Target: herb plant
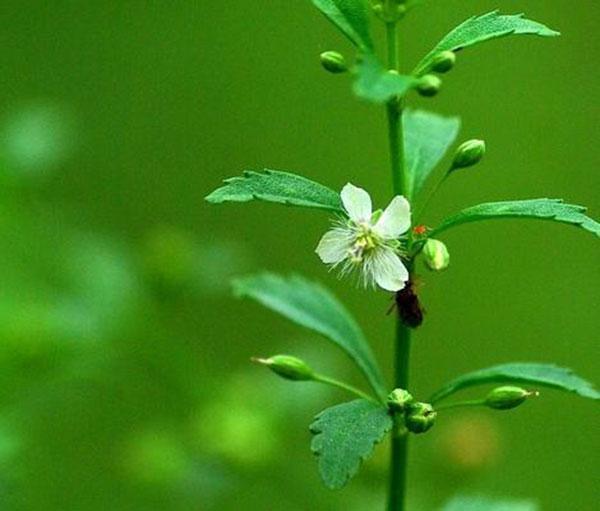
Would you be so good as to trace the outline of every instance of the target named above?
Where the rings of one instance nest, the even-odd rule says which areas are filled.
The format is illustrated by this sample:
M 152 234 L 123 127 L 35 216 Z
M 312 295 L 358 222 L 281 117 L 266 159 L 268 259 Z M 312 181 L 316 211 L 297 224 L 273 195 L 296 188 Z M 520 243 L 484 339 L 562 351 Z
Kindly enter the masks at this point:
M 529 199 L 479 204 L 449 216 L 433 228 L 423 223 L 422 216 L 439 186 L 458 171 L 478 164 L 485 154 L 485 142 L 471 139 L 459 145 L 449 168 L 439 173 L 435 170 L 458 136 L 460 120 L 409 108 L 406 102 L 413 92 L 429 98 L 435 96 L 443 83 L 439 75 L 450 72 L 462 51 L 486 41 L 516 35 L 556 37 L 559 33 L 522 15 L 504 15 L 496 11 L 469 18 L 443 38 L 407 75 L 399 72 L 398 25 L 410 10 L 425 2 L 419 0 L 314 0 L 311 1 L 356 48 L 356 63 L 350 66 L 342 55 L 332 50 L 321 54 L 321 63 L 328 72 L 351 74 L 355 96 L 385 107 L 387 114 L 393 197 L 385 209 L 374 209 L 368 192 L 349 182 L 338 191 L 300 176 L 275 170 L 246 171 L 242 177 L 232 177 L 205 199 L 212 203 L 261 201 L 323 210 L 332 214 L 335 221 L 316 246 L 317 257 L 345 278 L 354 275 L 362 285 L 394 294 L 397 317 L 394 386 L 388 387 L 363 332 L 344 306 L 323 286 L 299 276 L 288 277 L 265 273 L 234 280 L 235 294 L 251 298 L 298 324 L 321 334 L 344 351 L 353 360 L 368 382 L 369 393 L 315 371 L 305 362 L 288 354 L 254 359 L 287 380 L 319 382 L 344 389 L 356 399 L 330 407 L 318 414 L 311 425 L 312 445 L 324 484 L 333 489 L 342 488 L 358 471 L 363 460 L 371 455 L 376 444 L 391 435 L 388 511 L 405 511 L 407 447 L 410 435 L 428 432 L 444 409 L 477 406 L 500 410 L 514 409 L 538 392 L 520 386 L 555 388 L 598 401 L 600 395 L 592 385 L 568 369 L 544 363 L 506 363 L 457 377 L 428 397 L 412 396 L 408 375 L 412 332 L 423 322 L 423 311 L 414 282 L 415 262 L 420 257 L 432 271 L 441 271 L 449 266 L 449 251 L 439 237 L 447 230 L 469 222 L 503 218 L 538 219 L 564 223 L 600 236 L 600 224 L 584 214 L 586 208 L 554 199 Z M 528 503 L 514 501 L 494 501 L 478 498 L 452 500 L 444 510 L 534 510 Z M 444 402 L 462 389 L 486 384 L 499 385 L 476 400 Z M 370 29 L 371 18 L 386 25 L 386 61 L 378 54 Z

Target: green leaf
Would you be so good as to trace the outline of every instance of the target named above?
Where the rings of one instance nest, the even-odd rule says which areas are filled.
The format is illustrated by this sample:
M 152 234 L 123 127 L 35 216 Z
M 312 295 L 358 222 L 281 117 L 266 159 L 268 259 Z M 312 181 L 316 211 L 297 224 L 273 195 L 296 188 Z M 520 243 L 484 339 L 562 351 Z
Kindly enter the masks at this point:
M 300 176 L 285 172 L 270 170 L 264 170 L 263 172 L 245 171 L 243 177 L 236 177 L 225 180 L 225 185 L 219 188 L 206 197 L 205 200 L 213 204 L 228 202 L 246 202 L 254 200 L 259 200 L 295 206 L 299 206 L 323 209 L 339 212 L 343 212 L 339 193 L 332 190 L 320 184 Z
M 378 396 L 384 400 L 386 393 L 384 380 L 370 347 L 362 331 L 348 311 L 330 292 L 319 284 L 298 276 L 284 277 L 268 273 L 235 280 L 233 284 L 236 295 L 251 298 L 300 325 L 320 333 L 344 350 L 359 367 Z
M 326 486 L 332 489 L 342 488 L 358 471 L 362 462 L 372 455 L 374 448 L 392 428 L 393 422 L 385 407 L 365 400 L 360 399 L 328 408 L 319 414 L 311 425 L 310 430 L 314 435 L 311 446 L 312 450 L 318 458 L 320 474 Z
M 414 77 L 399 74 L 386 69 L 373 54 L 366 54 L 361 56 L 355 69 L 356 79 L 355 77 L 354 90 L 355 94 L 361 98 L 377 103 L 384 103 L 395 97 L 401 97 L 413 88 L 418 82 Z
M 523 383 L 528 383 L 574 393 L 584 397 L 596 400 L 600 399 L 600 393 L 596 391 L 591 383 L 574 374 L 571 369 L 559 367 L 553 364 L 531 363 L 510 363 L 491 367 L 463 375 L 449 382 L 431 397 L 431 402 L 436 402 L 453 394 L 460 390 L 474 386 L 486 384 Z
M 472 17 L 457 27 L 442 39 L 438 44 L 417 66 L 413 74 L 419 76 L 429 71 L 432 62 L 436 55 L 443 51 L 457 51 L 490 40 L 511 35 L 533 35 L 551 37 L 560 35 L 560 33 L 534 21 L 524 18 L 523 14 L 511 15 L 502 15 L 497 10 L 483 15 Z
M 371 51 L 373 48 L 373 44 L 369 28 L 369 11 L 365 0 L 312 0 L 312 2 L 320 11 L 350 39 L 359 49 Z
M 445 117 L 424 111 L 407 109 L 403 115 L 404 131 L 404 138 L 406 165 L 407 172 L 410 180 L 409 184 L 410 196 L 413 197 L 419 193 L 426 181 L 457 137 L 460 127 L 460 119 L 456 117 Z
M 539 511 L 539 506 L 532 501 L 516 500 L 492 499 L 479 496 L 458 496 L 445 505 L 441 511 Z
M 526 200 L 485 203 L 465 209 L 459 213 L 444 220 L 430 235 L 434 236 L 451 227 L 466 223 L 482 220 L 500 218 L 533 218 L 571 224 L 584 229 L 600 237 L 600 223 L 585 215 L 586 208 L 582 206 L 566 204 L 561 199 L 543 199 Z

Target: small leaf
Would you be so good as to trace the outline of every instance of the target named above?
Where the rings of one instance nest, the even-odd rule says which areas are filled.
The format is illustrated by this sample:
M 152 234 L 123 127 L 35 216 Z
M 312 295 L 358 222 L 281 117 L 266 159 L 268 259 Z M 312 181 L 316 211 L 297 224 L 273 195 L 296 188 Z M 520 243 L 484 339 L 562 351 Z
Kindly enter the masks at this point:
M 320 285 L 298 276 L 284 277 L 268 273 L 235 280 L 233 284 L 236 295 L 252 298 L 267 307 L 281 314 L 293 322 L 322 334 L 346 352 L 361 370 L 378 396 L 384 400 L 386 393 L 384 380 L 370 347 L 360 328 L 347 310 L 330 292 Z
M 410 180 L 409 184 L 410 196 L 414 197 L 420 192 L 429 176 L 457 137 L 460 126 L 460 119 L 456 117 L 445 117 L 424 111 L 407 109 L 403 115 L 406 167 Z
M 574 393 L 584 397 L 596 400 L 600 399 L 600 393 L 596 391 L 591 383 L 575 375 L 571 369 L 559 367 L 553 364 L 531 363 L 508 363 L 469 373 L 459 377 L 448 383 L 431 397 L 431 402 L 436 402 L 453 394 L 460 390 L 474 386 L 486 384 L 523 383 L 528 383 Z
M 432 231 L 431 237 L 454 226 L 475 221 L 498 218 L 532 218 L 553 221 L 570 224 L 580 227 L 600 237 L 600 223 L 585 215 L 586 208 L 582 206 L 566 204 L 560 199 L 545 199 L 538 199 L 486 203 L 465 209 L 459 213 L 444 220 L 441 225 Z
M 224 185 L 207 196 L 205 200 L 211 203 L 238 202 L 246 202 L 254 200 L 259 200 L 295 206 L 299 206 L 331 210 L 338 212 L 343 212 L 339 193 L 332 190 L 320 184 L 300 176 L 285 172 L 270 170 L 264 170 L 263 172 L 249 171 L 244 172 L 244 176 L 227 179 Z
M 374 448 L 392 428 L 393 422 L 386 408 L 380 405 L 360 399 L 328 408 L 319 414 L 311 425 L 310 430 L 314 435 L 311 446 L 312 450 L 318 458 L 320 474 L 326 486 L 332 489 L 342 488 L 359 470 L 361 463 L 372 455 Z
M 414 77 L 403 75 L 397 73 L 386 69 L 373 54 L 366 54 L 361 56 L 355 70 L 356 77 L 354 85 L 354 93 L 361 98 L 377 103 L 384 103 L 395 97 L 401 97 L 417 85 L 418 81 Z
M 373 44 L 369 29 L 369 14 L 367 5 L 365 0 L 312 0 L 313 4 L 335 25 L 361 50 L 373 50 Z
M 442 511 L 539 511 L 539 506 L 532 501 L 518 500 L 491 499 L 479 496 L 458 496 L 453 499 L 442 508 Z
M 430 66 L 436 55 L 443 51 L 457 51 L 490 40 L 511 35 L 533 35 L 551 37 L 561 34 L 537 22 L 524 18 L 523 14 L 511 15 L 502 15 L 497 10 L 483 15 L 472 17 L 457 27 L 442 39 L 438 44 L 418 65 L 413 74 L 419 76 L 429 71 Z

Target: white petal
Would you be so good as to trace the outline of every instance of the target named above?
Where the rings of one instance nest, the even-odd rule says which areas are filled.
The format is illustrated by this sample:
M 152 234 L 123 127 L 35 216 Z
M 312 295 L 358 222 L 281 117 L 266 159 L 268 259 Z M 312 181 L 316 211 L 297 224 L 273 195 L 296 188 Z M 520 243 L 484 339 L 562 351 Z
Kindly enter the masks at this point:
M 372 269 L 373 277 L 378 286 L 385 290 L 394 292 L 399 291 L 404 288 L 406 283 L 409 279 L 409 273 L 399 257 L 393 250 L 385 248 L 380 248 L 373 254 Z
M 330 264 L 337 264 L 346 258 L 352 242 L 352 234 L 340 228 L 328 231 L 321 239 L 316 249 L 316 251 L 323 263 Z
M 345 209 L 350 219 L 358 223 L 361 222 L 369 222 L 372 212 L 372 203 L 368 192 L 349 183 L 344 186 L 341 192 L 341 198 Z
M 410 205 L 406 198 L 402 196 L 396 196 L 390 203 L 381 216 L 374 227 L 373 230 L 384 239 L 393 239 L 397 238 L 402 234 L 409 230 L 411 223 L 411 218 Z

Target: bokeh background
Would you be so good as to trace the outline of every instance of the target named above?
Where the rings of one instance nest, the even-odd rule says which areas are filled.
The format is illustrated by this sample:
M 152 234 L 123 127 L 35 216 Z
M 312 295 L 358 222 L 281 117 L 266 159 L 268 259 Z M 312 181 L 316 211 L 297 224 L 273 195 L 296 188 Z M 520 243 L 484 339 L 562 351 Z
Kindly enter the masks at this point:
M 347 397 L 325 388 L 288 384 L 247 363 L 250 356 L 287 352 L 301 355 L 322 371 L 362 384 L 349 362 L 326 343 L 256 305 L 230 297 L 229 278 L 263 269 L 307 274 L 328 284 L 358 317 L 389 375 L 393 319 L 385 315 L 390 298 L 382 293 L 358 291 L 327 272 L 312 251 L 329 222 L 324 214 L 261 204 L 214 207 L 202 200 L 224 178 L 246 169 L 268 167 L 301 173 L 337 189 L 350 180 L 371 190 L 380 205 L 390 200 L 384 117 L 378 108 L 354 100 L 346 77 L 325 74 L 316 56 L 326 49 L 351 50 L 308 2 L 99 0 L 89 2 L 4 0 L 0 9 L 0 399 L 0 506 L 4 511 L 91 510 L 198 511 L 256 509 L 368 511 L 381 508 L 385 497 L 386 446 L 380 447 L 361 475 L 340 493 L 322 488 L 309 447 L 308 423 L 316 412 Z M 509 13 L 521 11 L 564 32 L 562 39 L 512 38 L 465 52 L 436 100 L 411 99 L 413 105 L 463 117 L 462 140 L 480 136 L 488 141 L 489 155 L 478 169 L 458 175 L 447 184 L 428 217 L 431 224 L 459 208 L 489 200 L 551 196 L 590 206 L 590 214 L 600 218 L 599 72 L 598 1 L 450 0 L 425 4 L 403 23 L 402 61 L 409 68 L 452 27 L 469 16 L 499 7 Z M 420 268 L 427 319 L 415 338 L 413 370 L 414 393 L 424 396 L 461 372 L 512 360 L 560 362 L 597 381 L 600 271 L 597 240 L 581 230 L 546 223 L 506 221 L 468 225 L 446 234 L 453 260 L 450 271 L 433 275 Z M 448 413 L 429 435 L 413 439 L 410 466 L 411 510 L 432 510 L 453 494 L 465 491 L 537 499 L 546 511 L 598 509 L 598 412 L 593 403 L 547 390 L 542 398 L 512 413 Z

